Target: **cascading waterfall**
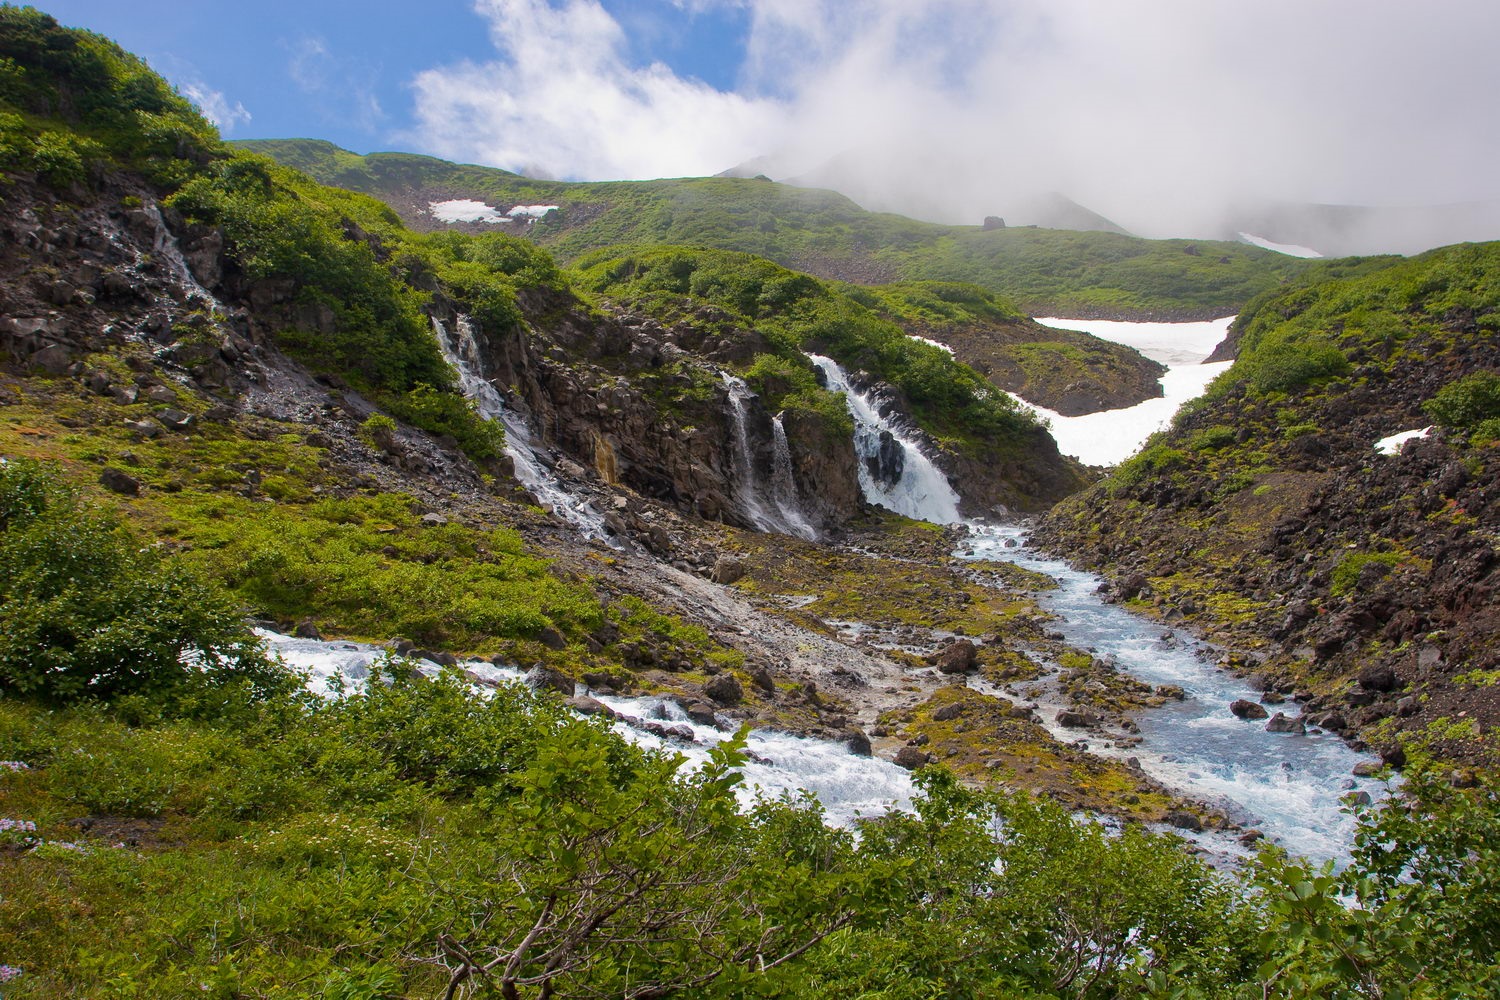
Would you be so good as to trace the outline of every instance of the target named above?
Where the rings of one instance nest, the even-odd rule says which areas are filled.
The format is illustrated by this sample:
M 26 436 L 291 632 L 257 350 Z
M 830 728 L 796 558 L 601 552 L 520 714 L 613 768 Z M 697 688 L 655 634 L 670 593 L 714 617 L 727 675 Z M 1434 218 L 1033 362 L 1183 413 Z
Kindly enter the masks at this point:
M 769 495 L 774 509 L 768 509 L 762 499 L 763 492 L 751 444 L 749 425 L 749 403 L 755 395 L 743 380 L 727 373 L 720 373 L 728 397 L 733 423 L 734 444 L 733 457 L 737 498 L 745 514 L 759 530 L 785 533 L 812 540 L 818 538 L 816 530 L 801 513 L 791 469 L 790 453 L 779 417 L 772 423 L 775 449 Z
M 908 772 L 885 760 L 854 755 L 843 744 L 764 730 L 751 731 L 747 746 L 753 757 L 741 768 L 745 779 L 736 792 L 744 808 L 753 807 L 757 795 L 773 798 L 807 791 L 816 794 L 830 823 L 852 827 L 859 818 L 910 807 L 913 786 Z M 703 765 L 710 749 L 733 733 L 733 727 L 723 729 L 691 721 L 675 699 L 654 696 L 637 698 L 595 695 L 621 718 L 613 727 L 624 738 L 643 746 L 682 754 L 689 768 Z M 337 697 L 343 690 L 356 688 L 370 675 L 372 666 L 389 654 L 384 647 L 364 643 L 301 639 L 257 629 L 270 650 L 291 667 L 306 674 L 309 690 L 325 697 Z M 496 666 L 488 661 L 461 662 L 461 669 L 484 684 L 520 683 L 523 673 L 517 668 Z M 681 732 L 691 732 L 693 743 L 669 740 L 630 723 L 629 719 L 658 720 Z M 428 661 L 416 661 L 419 670 L 430 677 L 442 669 Z
M 830 357 L 808 355 L 825 375 L 830 390 L 844 393 L 855 426 L 854 439 L 862 491 L 866 500 L 911 518 L 943 524 L 959 523 L 958 496 L 945 476 L 921 450 L 914 439 L 899 430 L 878 411 L 867 395 L 854 388 L 842 368 Z
M 587 501 L 568 492 L 545 463 L 545 452 L 534 442 L 529 426 L 519 413 L 507 405 L 498 390 L 482 375 L 483 365 L 472 322 L 468 316 L 460 314 L 451 332 L 435 316 L 432 321 L 437 342 L 445 359 L 456 371 L 463 394 L 474 402 L 479 414 L 486 419 L 500 421 L 505 429 L 505 451 L 513 462 L 516 478 L 543 503 L 581 530 L 586 537 L 605 539 L 607 534 L 602 516 Z

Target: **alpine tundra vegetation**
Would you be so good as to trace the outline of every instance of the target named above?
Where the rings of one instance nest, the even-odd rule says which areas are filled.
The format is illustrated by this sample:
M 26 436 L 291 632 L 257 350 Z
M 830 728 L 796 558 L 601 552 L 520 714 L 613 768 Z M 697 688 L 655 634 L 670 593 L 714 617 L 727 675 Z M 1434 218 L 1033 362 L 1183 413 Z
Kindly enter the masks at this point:
M 144 62 L 101 36 L 0 4 L 0 989 L 7 998 L 581 998 L 1450 998 L 1500 994 L 1500 782 L 1495 759 L 1500 247 L 1468 244 L 1405 257 L 1303 261 L 1253 247 L 1060 231 L 938 226 L 864 211 L 840 196 L 742 178 L 570 185 L 403 154 L 360 156 L 308 139 L 233 144 Z M 1369 750 L 1341 806 L 1351 834 L 1337 851 L 1309 860 L 1253 830 L 1257 812 L 1191 792 L 1155 766 L 1154 720 L 1187 711 L 1195 692 L 1141 678 L 1070 630 L 1055 574 L 1006 530 L 1034 514 L 1033 543 L 1095 568 L 1148 642 L 1252 676 L 1261 701 L 1307 735 L 1276 735 L 1213 705 L 1215 723 L 1294 757 L 1304 744 Z M 1070 414 L 1118 408 L 1158 394 L 1161 366 L 1118 344 L 1033 323 L 1033 314 L 1198 319 L 1239 313 L 1217 359 L 1236 363 L 1137 456 L 1108 471 L 1068 460 L 1019 396 Z M 534 206 L 502 223 L 443 223 L 433 202 Z

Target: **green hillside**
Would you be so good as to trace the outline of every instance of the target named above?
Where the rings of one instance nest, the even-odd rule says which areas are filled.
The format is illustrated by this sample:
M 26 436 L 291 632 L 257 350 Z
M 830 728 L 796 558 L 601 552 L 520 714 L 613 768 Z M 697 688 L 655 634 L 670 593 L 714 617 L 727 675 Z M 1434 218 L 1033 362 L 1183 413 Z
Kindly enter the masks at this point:
M 825 277 L 867 284 L 906 280 L 966 281 L 1011 297 L 1029 314 L 1127 318 L 1211 318 L 1235 313 L 1245 302 L 1308 266 L 1304 261 L 1237 243 L 1140 239 L 1113 233 L 1020 228 L 986 229 L 925 223 L 896 215 L 868 212 L 836 192 L 793 187 L 758 179 L 702 178 L 634 182 L 570 183 L 532 180 L 495 168 L 459 165 L 425 156 L 391 153 L 361 156 L 317 140 L 254 140 L 241 143 L 330 184 L 372 194 L 391 204 L 414 229 L 437 227 L 427 203 L 458 198 L 480 199 L 504 211 L 517 204 L 556 204 L 560 210 L 529 227 L 529 235 L 568 262 L 599 248 L 643 244 L 677 244 L 736 250 L 763 256 L 791 268 Z

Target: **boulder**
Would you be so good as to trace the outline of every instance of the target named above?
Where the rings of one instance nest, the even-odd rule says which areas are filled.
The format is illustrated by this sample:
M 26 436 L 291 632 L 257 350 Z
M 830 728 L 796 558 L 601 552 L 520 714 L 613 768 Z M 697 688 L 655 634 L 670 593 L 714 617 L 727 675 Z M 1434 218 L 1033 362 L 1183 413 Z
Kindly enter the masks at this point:
M 739 681 L 733 674 L 723 673 L 712 678 L 704 685 L 704 694 L 713 701 L 721 705 L 730 706 L 739 704 L 743 697 L 743 688 Z
M 1168 813 L 1164 818 L 1165 823 L 1176 828 L 1196 832 L 1200 832 L 1204 829 L 1201 820 L 1193 814 L 1185 811 L 1174 811 Z
M 1099 720 L 1097 716 L 1088 712 L 1073 710 L 1062 710 L 1057 713 L 1056 718 L 1057 723 L 1066 728 L 1086 728 L 1097 724 Z
M 1357 777 L 1372 777 L 1378 775 L 1383 768 L 1382 764 L 1371 761 L 1362 761 L 1354 766 L 1352 770 L 1352 774 Z
M 72 364 L 71 352 L 64 345 L 52 344 L 33 353 L 30 357 L 30 363 L 35 367 L 50 375 L 63 375 Z
M 1255 702 L 1244 699 L 1238 699 L 1231 703 L 1229 707 L 1231 712 L 1240 719 L 1253 720 L 1266 719 L 1269 713 L 1263 706 Z
M 873 752 L 870 738 L 861 729 L 855 728 L 848 731 L 844 738 L 844 743 L 852 754 L 863 757 L 871 757 Z
M 310 619 L 307 619 L 295 624 L 293 631 L 293 635 L 298 638 L 317 640 L 322 641 L 322 635 L 314 622 Z
M 960 703 L 952 703 L 939 708 L 934 712 L 932 717 L 934 721 L 950 721 L 958 718 L 964 714 L 966 707 Z
M 573 695 L 576 685 L 574 678 L 553 667 L 537 664 L 524 676 L 524 683 L 535 690 L 542 691 L 552 690 L 569 698 Z
M 566 698 L 564 704 L 573 711 L 585 716 L 602 715 L 609 717 L 613 717 L 617 714 L 606 705 L 594 698 L 580 695 Z
M 748 672 L 751 682 L 765 694 L 774 695 L 776 690 L 774 679 L 769 669 L 761 663 L 749 667 Z
M 1285 713 L 1278 712 L 1270 719 L 1264 730 L 1268 732 L 1305 734 L 1306 728 L 1302 720 L 1289 717 Z
M 140 491 L 140 482 L 133 477 L 120 470 L 107 467 L 100 474 L 99 481 L 104 488 L 115 493 L 128 496 L 137 496 Z
M 714 707 L 706 702 L 696 700 L 682 704 L 683 710 L 690 720 L 700 725 L 717 726 L 717 720 Z
M 714 583 L 727 585 L 736 582 L 745 575 L 745 569 L 743 565 L 737 558 L 727 555 L 720 555 L 715 562 L 712 571 L 711 578 Z
M 894 756 L 893 761 L 896 765 L 909 770 L 914 770 L 927 764 L 930 759 L 928 754 L 910 746 L 900 748 Z
M 1400 687 L 1400 682 L 1393 670 L 1389 667 L 1380 665 L 1372 665 L 1361 670 L 1357 678 L 1359 685 L 1366 690 L 1384 693 L 1393 691 Z
M 938 655 L 936 666 L 939 672 L 946 674 L 963 674 L 971 672 L 976 669 L 977 648 L 971 640 L 960 639 L 945 647 Z

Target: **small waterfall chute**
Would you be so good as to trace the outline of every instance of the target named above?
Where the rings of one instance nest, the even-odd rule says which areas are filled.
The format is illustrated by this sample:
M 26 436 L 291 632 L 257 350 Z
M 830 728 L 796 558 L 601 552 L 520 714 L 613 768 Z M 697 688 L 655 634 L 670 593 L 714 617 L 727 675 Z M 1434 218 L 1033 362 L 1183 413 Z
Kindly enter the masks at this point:
M 737 500 L 746 516 L 759 530 L 793 535 L 815 541 L 819 534 L 802 513 L 793 475 L 789 446 L 779 416 L 772 420 L 773 454 L 769 489 L 764 488 L 752 445 L 750 433 L 750 403 L 756 396 L 742 378 L 720 372 L 730 406 L 733 438 L 732 460 Z
M 500 421 L 506 432 L 506 452 L 513 462 L 516 478 L 545 505 L 581 530 L 586 537 L 604 539 L 608 537 L 603 518 L 586 500 L 568 491 L 549 467 L 544 449 L 535 443 L 530 427 L 521 414 L 507 404 L 498 390 L 482 375 L 483 363 L 472 322 L 468 316 L 459 314 L 452 330 L 435 317 L 432 321 L 435 335 L 444 358 L 456 371 L 462 393 L 473 401 L 479 414 L 486 419 Z
M 855 388 L 842 368 L 833 359 L 818 355 L 807 355 L 824 374 L 830 390 L 843 393 L 855 426 L 854 439 L 861 489 L 866 500 L 911 518 L 942 524 L 958 523 L 961 519 L 958 510 L 959 497 L 945 476 L 922 450 L 913 436 L 899 428 L 879 412 L 869 395 Z

